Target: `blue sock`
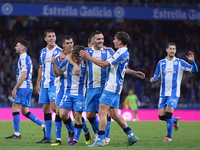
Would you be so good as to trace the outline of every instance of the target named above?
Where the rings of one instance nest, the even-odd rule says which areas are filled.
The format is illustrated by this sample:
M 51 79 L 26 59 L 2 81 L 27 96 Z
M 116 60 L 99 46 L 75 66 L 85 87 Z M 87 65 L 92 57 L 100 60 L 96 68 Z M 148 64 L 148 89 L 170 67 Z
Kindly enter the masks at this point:
M 106 139 L 105 138 L 105 130 L 99 130 L 98 133 L 98 138 L 102 140 Z
M 85 120 L 82 116 L 82 120 L 83 128 L 84 133 L 87 133 L 89 131 L 86 124 Z
M 47 114 L 44 114 L 45 130 L 45 136 L 46 138 L 51 139 L 51 134 L 52 124 L 52 120 L 51 113 Z
M 92 126 L 92 128 L 94 132 L 94 134 L 97 134 L 98 132 L 99 126 L 99 122 L 96 116 L 96 115 L 92 118 L 88 118 L 89 121 Z
M 110 138 L 110 129 L 111 121 L 111 117 L 109 115 L 107 118 L 107 122 L 106 131 L 105 129 L 106 133 L 105 136 L 106 138 Z
M 40 126 L 44 123 L 32 113 L 30 112 L 29 112 L 24 116 L 30 119 L 32 121 Z
M 166 119 L 167 127 L 167 137 L 171 138 L 172 133 L 173 129 L 173 119 L 172 118 L 170 119 Z
M 20 117 L 19 112 L 14 112 L 12 113 L 13 115 L 13 123 L 15 132 L 20 132 Z
M 174 117 L 172 117 L 174 123 L 178 122 L 176 121 L 178 120 Z
M 74 131 L 74 126 L 72 122 L 70 116 L 69 119 L 65 121 L 62 122 L 64 123 L 66 128 L 67 128 L 68 132 L 70 132 Z
M 63 122 L 69 133 L 70 131 L 71 133 L 71 129 L 67 126 L 69 125 L 67 125 Z
M 132 135 L 133 135 L 133 133 L 128 125 L 127 127 L 123 128 L 123 129 L 127 136 Z
M 61 138 L 61 132 L 62 124 L 61 119 L 58 114 L 57 116 L 56 114 L 55 121 L 55 130 L 56 138 Z
M 75 133 L 74 131 L 75 135 L 74 133 L 74 139 L 78 141 L 83 127 L 82 123 L 81 125 L 79 125 L 75 124 L 74 129 Z

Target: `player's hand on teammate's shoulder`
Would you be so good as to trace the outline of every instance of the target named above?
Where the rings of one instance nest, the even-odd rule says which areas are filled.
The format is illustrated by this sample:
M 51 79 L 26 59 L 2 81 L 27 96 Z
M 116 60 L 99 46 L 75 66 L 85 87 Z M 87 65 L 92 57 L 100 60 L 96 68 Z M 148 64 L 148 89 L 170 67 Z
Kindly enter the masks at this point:
M 103 49 L 107 49 L 105 48 L 110 49 L 114 52 L 116 51 L 111 47 L 109 47 L 103 46 Z

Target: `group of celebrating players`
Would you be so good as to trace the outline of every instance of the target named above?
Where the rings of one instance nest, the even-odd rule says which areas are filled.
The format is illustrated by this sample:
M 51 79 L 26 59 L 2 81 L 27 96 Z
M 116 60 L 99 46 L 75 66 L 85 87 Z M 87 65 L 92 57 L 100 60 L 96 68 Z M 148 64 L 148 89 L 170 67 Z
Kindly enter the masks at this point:
M 126 146 L 130 146 L 139 141 L 138 137 L 134 135 L 131 129 L 123 118 L 118 114 L 119 102 L 124 80 L 125 73 L 132 74 L 142 79 L 146 78 L 143 72 L 133 70 L 128 68 L 129 60 L 129 54 L 127 46 L 130 41 L 129 35 L 123 31 L 117 32 L 114 37 L 113 43 L 117 50 L 116 52 L 111 48 L 104 47 L 104 37 L 102 33 L 98 31 L 93 32 L 88 40 L 88 48 L 81 45 L 74 46 L 72 36 L 68 35 L 63 36 L 62 41 L 63 49 L 56 45 L 56 33 L 51 29 L 47 29 L 44 34 L 44 39 L 48 46 L 41 50 L 39 60 L 39 68 L 36 88 L 39 95 L 39 103 L 43 105 L 44 123 L 29 111 L 32 91 L 32 65 L 31 58 L 27 55 L 28 43 L 26 40 L 22 40 L 17 43 L 15 48 L 20 57 L 18 62 L 16 84 L 12 91 L 13 102 L 12 107 L 14 129 L 15 133 L 11 136 L 5 138 L 8 139 L 21 139 L 20 128 L 20 120 L 19 113 L 20 105 L 22 114 L 40 126 L 41 126 L 44 132 L 44 138 L 36 143 L 51 143 L 51 146 L 56 146 L 61 144 L 61 128 L 63 122 L 69 133 L 68 143 L 72 146 L 76 146 L 78 142 L 82 129 L 83 129 L 85 137 L 85 143 L 90 147 L 95 147 L 104 146 L 110 143 L 110 130 L 111 118 L 115 120 L 127 135 L 128 139 Z M 175 57 L 176 49 L 176 45 L 172 42 L 167 45 L 167 57 L 159 62 L 154 75 L 149 82 L 157 81 L 161 76 L 161 89 L 159 103 L 159 118 L 167 123 L 167 136 L 164 141 L 172 141 L 171 137 L 173 126 L 178 130 L 178 125 L 179 117 L 172 117 L 172 114 L 177 105 L 180 94 L 180 85 L 183 71 L 197 72 L 198 68 L 194 60 L 194 54 L 189 52 L 187 58 L 193 63 L 191 65 L 182 60 Z M 52 141 L 51 134 L 52 122 L 51 109 L 56 113 L 55 122 L 55 126 L 56 140 L 54 144 Z M 94 134 L 91 139 L 90 132 L 82 115 L 82 111 L 86 111 L 86 116 L 92 127 Z M 75 120 L 75 125 L 68 114 L 71 109 Z M 97 112 L 99 116 L 99 121 L 96 115 Z

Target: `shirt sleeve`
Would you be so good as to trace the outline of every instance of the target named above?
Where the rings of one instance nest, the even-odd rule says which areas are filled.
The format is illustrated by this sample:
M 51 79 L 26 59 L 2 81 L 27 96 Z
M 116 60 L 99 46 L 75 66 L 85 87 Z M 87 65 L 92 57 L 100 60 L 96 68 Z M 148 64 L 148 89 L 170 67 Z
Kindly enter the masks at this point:
M 39 62 L 39 66 L 40 66 L 44 65 L 42 63 L 42 52 L 43 54 L 42 50 L 40 53 Z
M 61 63 L 60 57 L 59 56 L 55 56 L 58 57 L 55 63 L 57 67 L 59 67 Z
M 192 70 L 193 66 L 185 61 L 184 60 L 180 60 L 181 66 L 183 71 L 187 71 L 192 72 Z
M 160 61 L 157 65 L 153 78 L 155 78 L 155 81 L 158 81 L 160 77 L 160 67 L 161 63 Z
M 112 65 L 113 65 L 125 60 L 127 56 L 129 59 L 129 55 L 125 54 L 127 53 L 123 53 L 120 51 L 118 51 L 114 53 L 113 54 L 109 59 L 108 57 L 107 61 Z
M 27 62 L 25 57 L 22 57 L 21 60 L 21 71 L 27 71 L 27 63 L 26 65 Z

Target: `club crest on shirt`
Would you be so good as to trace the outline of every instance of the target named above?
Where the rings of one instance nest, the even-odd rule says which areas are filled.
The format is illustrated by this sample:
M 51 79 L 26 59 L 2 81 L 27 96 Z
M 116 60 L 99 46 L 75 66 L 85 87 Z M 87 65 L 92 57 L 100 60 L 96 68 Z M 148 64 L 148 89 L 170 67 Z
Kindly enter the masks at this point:
M 106 51 L 104 50 L 102 50 L 102 53 L 106 53 Z
M 82 62 L 82 67 L 85 68 L 85 63 Z
M 57 54 L 57 51 L 54 51 L 54 54 Z
M 175 61 L 174 64 L 177 65 L 178 63 L 179 62 Z

